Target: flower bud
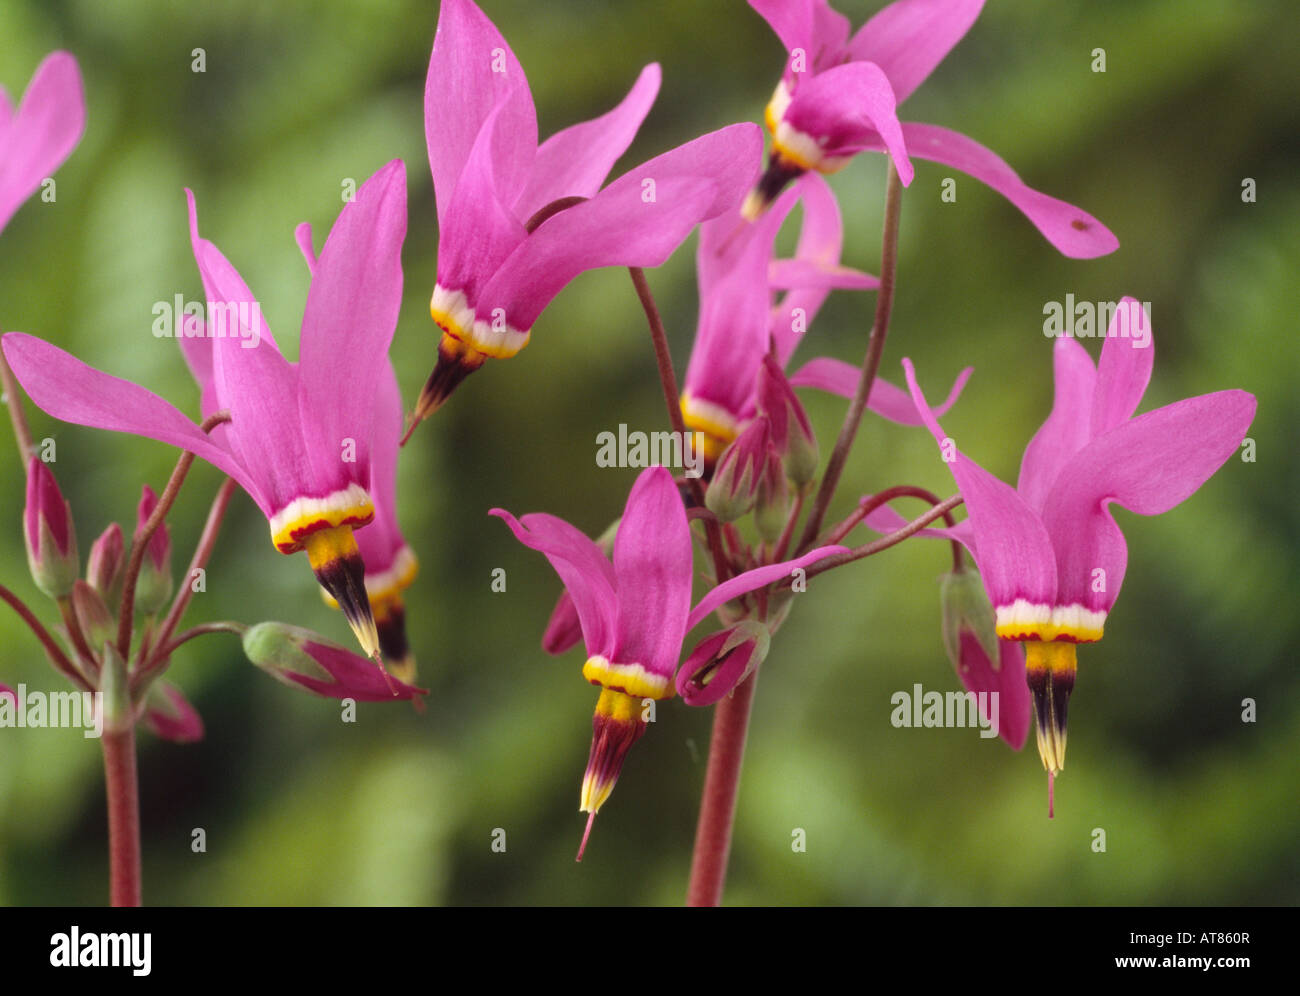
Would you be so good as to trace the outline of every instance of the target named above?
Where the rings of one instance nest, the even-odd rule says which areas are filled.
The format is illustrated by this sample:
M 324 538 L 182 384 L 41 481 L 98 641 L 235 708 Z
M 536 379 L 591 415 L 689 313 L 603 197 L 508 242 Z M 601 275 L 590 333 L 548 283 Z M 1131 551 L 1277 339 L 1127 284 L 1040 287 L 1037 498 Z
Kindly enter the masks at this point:
M 171 597 L 173 586 L 170 561 L 170 538 L 166 523 L 162 522 L 150 538 L 145 553 L 136 585 L 134 606 L 137 613 L 148 615 L 160 611 Z M 157 506 L 157 498 L 152 489 L 144 485 L 138 509 L 138 518 L 134 543 L 138 540 L 148 520 Z
M 944 575 L 940 582 L 940 594 L 942 610 L 942 636 L 946 652 L 955 669 L 961 675 L 961 634 L 968 631 L 976 638 L 995 670 L 999 667 L 999 652 L 994 611 L 979 574 L 974 570 L 962 569 Z
M 324 697 L 349 698 L 364 701 L 387 701 L 412 698 L 428 692 L 393 679 L 390 685 L 372 659 L 360 656 L 306 629 L 278 622 L 264 622 L 247 629 L 242 638 L 244 652 L 251 662 L 284 684 L 309 691 Z
M 760 478 L 755 507 L 755 524 L 761 537 L 770 544 L 776 543 L 783 531 L 789 515 L 791 501 L 784 468 L 779 454 L 775 447 L 770 445 Z
M 730 522 L 740 518 L 752 509 L 758 496 L 759 482 L 762 475 L 770 444 L 770 430 L 768 420 L 760 415 L 722 453 L 706 492 L 706 505 L 721 522 Z
M 770 631 L 763 624 L 753 620 L 744 620 L 711 635 L 699 643 L 679 669 L 676 678 L 676 689 L 686 704 L 694 706 L 706 706 L 715 703 L 732 690 L 763 662 L 770 647 Z
M 766 354 L 759 374 L 758 387 L 758 410 L 767 415 L 772 427 L 772 442 L 781 456 L 786 474 L 798 486 L 813 480 L 819 461 L 818 444 L 806 412 L 776 360 L 771 354 Z
M 205 731 L 202 719 L 178 688 L 162 680 L 157 680 L 150 688 L 146 697 L 142 721 L 153 733 L 163 739 L 177 743 L 192 743 L 202 739 Z
M 125 564 L 125 552 L 123 535 L 120 526 L 114 521 L 92 544 L 87 562 L 86 579 L 109 606 L 117 606 L 120 601 Z
M 116 640 L 117 627 L 113 616 L 98 591 L 85 581 L 77 578 L 72 591 L 72 604 L 89 648 L 93 648 Z
M 73 522 L 69 505 L 64 499 L 48 466 L 37 457 L 32 457 L 28 465 L 26 501 L 24 512 L 24 535 L 30 571 L 38 588 L 49 597 L 58 599 L 68 596 L 79 573 L 79 560 Z

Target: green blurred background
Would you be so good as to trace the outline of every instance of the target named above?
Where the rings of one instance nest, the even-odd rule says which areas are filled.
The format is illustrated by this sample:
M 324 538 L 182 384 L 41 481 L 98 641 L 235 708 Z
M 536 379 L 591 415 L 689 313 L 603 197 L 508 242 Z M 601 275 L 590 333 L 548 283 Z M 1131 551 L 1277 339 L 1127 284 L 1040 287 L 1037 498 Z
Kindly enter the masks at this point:
M 1019 754 L 969 731 L 893 729 L 889 699 L 896 689 L 958 687 L 940 644 L 937 582 L 949 553 L 922 540 L 815 581 L 775 640 L 758 692 L 739 806 L 728 902 L 813 904 L 1290 904 L 1300 899 L 1300 736 L 1297 403 L 1300 227 L 1297 23 L 1291 3 L 992 1 L 969 35 L 905 107 L 904 118 L 956 127 L 998 152 L 1034 186 L 1092 211 L 1119 235 L 1121 251 L 1092 262 L 1061 258 L 1012 206 L 973 180 L 921 160 L 904 202 L 899 289 L 883 373 L 900 383 L 899 359 L 911 355 L 934 393 L 968 363 L 977 373 L 944 427 L 992 472 L 1013 480 L 1024 444 L 1051 407 L 1051 344 L 1040 331 L 1047 300 L 1150 300 L 1158 361 L 1143 409 L 1232 386 L 1257 394 L 1256 463 L 1232 460 L 1184 506 L 1155 520 L 1118 512 L 1129 541 L 1130 569 L 1104 642 L 1081 651 L 1068 768 L 1058 783 L 1056 820 L 1046 820 L 1045 779 L 1032 742 Z M 538 641 L 560 585 L 543 559 L 519 546 L 486 510 L 551 511 L 596 534 L 619 512 L 636 471 L 594 467 L 597 431 L 664 428 L 662 400 L 642 316 L 625 272 L 584 274 L 539 319 L 531 348 L 474 376 L 402 454 L 402 524 L 423 565 L 407 607 L 430 707 L 362 704 L 356 724 L 341 723 L 339 705 L 279 686 L 245 662 L 233 637 L 209 636 L 175 657 L 171 673 L 205 718 L 207 739 L 179 747 L 140 733 L 146 898 L 152 904 L 675 904 L 683 898 L 711 715 L 671 701 L 633 752 L 580 866 L 577 800 L 596 692 L 580 679 L 581 649 L 551 660 Z M 437 11 L 434 2 L 4 2 L 0 10 L 0 81 L 16 97 L 48 50 L 74 51 L 87 79 L 88 131 L 57 177 L 57 202 L 29 201 L 0 238 L 0 326 L 38 334 L 193 411 L 196 395 L 174 343 L 151 337 L 152 303 L 202 295 L 187 239 L 183 186 L 195 188 L 204 230 L 241 270 L 291 357 L 308 281 L 291 229 L 310 219 L 320 242 L 340 207 L 340 187 L 400 155 L 408 164 L 411 222 L 404 253 L 407 292 L 393 353 L 409 407 L 433 362 L 435 339 L 427 311 L 438 240 L 423 140 L 422 91 Z M 543 136 L 612 106 L 647 61 L 663 63 L 664 90 L 621 169 L 706 130 L 760 117 L 784 54 L 764 23 L 742 2 L 484 2 L 529 74 Z M 102 767 L 97 745 L 74 731 L 0 731 L 0 903 L 100 904 L 107 894 Z M 281 618 L 348 640 L 343 620 L 323 606 L 303 561 L 274 553 L 257 509 L 241 493 L 187 620 Z M 76 513 L 82 552 L 111 519 L 130 527 L 141 482 L 162 488 L 176 455 L 163 445 L 56 423 L 32 410 L 34 434 L 57 439 L 57 476 Z M 926 433 L 868 420 L 836 507 L 896 482 L 953 490 Z M 884 160 L 872 155 L 832 178 L 846 217 L 846 262 L 877 272 Z M 0 577 L 54 621 L 27 576 L 19 528 L 23 480 L 8 431 L 0 435 Z M 695 325 L 694 238 L 652 279 L 682 371 Z M 841 294 L 828 305 L 801 354 L 860 360 L 874 296 Z M 0 613 L 0 682 L 62 688 L 24 627 Z M 176 573 L 182 572 L 220 475 L 198 464 L 171 520 Z M 845 402 L 811 395 L 806 400 L 827 452 Z M 879 5 L 844 0 L 856 27 Z M 957 175 L 957 203 L 940 202 L 940 182 Z M 1245 697 L 1258 702 L 1258 723 L 1241 722 Z M 507 592 L 489 589 L 495 567 L 507 569 Z M 1106 73 L 1090 71 L 1095 47 L 1106 49 Z M 1257 203 L 1242 203 L 1245 177 L 1257 181 Z M 207 72 L 191 73 L 192 49 L 202 47 Z M 806 830 L 806 854 L 791 850 L 793 829 Z M 206 830 L 207 853 L 190 851 L 197 827 Z M 507 851 L 492 851 L 493 829 L 506 830 Z M 1091 850 L 1096 827 L 1106 830 L 1106 853 Z

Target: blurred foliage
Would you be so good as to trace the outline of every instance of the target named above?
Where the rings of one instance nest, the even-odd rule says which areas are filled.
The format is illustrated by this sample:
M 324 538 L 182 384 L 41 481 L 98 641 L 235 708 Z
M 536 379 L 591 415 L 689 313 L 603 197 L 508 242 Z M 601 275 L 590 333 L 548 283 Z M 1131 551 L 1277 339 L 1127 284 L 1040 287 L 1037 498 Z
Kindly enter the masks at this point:
M 1197 393 L 1238 386 L 1258 395 L 1257 462 L 1232 461 L 1183 507 L 1153 520 L 1120 512 L 1132 559 L 1103 644 L 1084 648 L 1055 820 L 1046 820 L 1045 779 L 1031 742 L 1021 755 L 962 730 L 895 730 L 888 721 L 893 690 L 957 687 L 940 642 L 937 582 L 948 552 L 920 540 L 816 581 L 775 641 L 760 683 L 739 807 L 728 901 L 736 903 L 1293 904 L 1300 900 L 1300 688 L 1293 657 L 1300 640 L 1300 465 L 1296 460 L 1300 230 L 1297 22 L 1289 2 L 998 0 L 905 108 L 905 118 L 953 126 L 998 151 L 1034 186 L 1091 210 L 1120 236 L 1121 251 L 1090 263 L 1064 259 L 1003 199 L 959 174 L 956 204 L 939 200 L 945 168 L 921 162 L 904 202 L 900 281 L 883 373 L 900 382 L 899 359 L 911 355 L 933 391 L 970 363 L 977 373 L 944 427 L 990 470 L 1013 480 L 1023 446 L 1051 406 L 1051 349 L 1041 330 L 1045 301 L 1135 296 L 1151 304 L 1159 360 L 1143 410 Z M 423 565 L 407 611 L 430 708 L 362 704 L 356 724 L 342 724 L 338 705 L 278 686 L 245 662 L 233 637 L 209 636 L 177 656 L 171 673 L 206 719 L 207 739 L 182 748 L 140 734 L 146 900 L 156 904 L 497 904 L 678 903 L 683 895 L 711 717 L 671 701 L 633 752 L 581 867 L 572 862 L 583 820 L 575 810 L 596 693 L 579 678 L 580 650 L 548 660 L 538 642 L 559 585 L 548 566 L 484 514 L 491 506 L 556 512 L 596 535 L 620 510 L 636 471 L 595 469 L 595 433 L 610 427 L 662 428 L 662 400 L 639 308 L 625 273 L 604 270 L 579 277 L 538 321 L 531 349 L 475 375 L 402 454 L 403 526 Z M 413 0 L 196 4 L 155 0 L 7 0 L 0 8 L 0 81 L 16 96 L 48 50 L 67 47 L 80 59 L 88 90 L 88 132 L 57 178 L 57 202 L 25 205 L 0 239 L 0 325 L 41 335 L 194 411 L 197 399 L 174 344 L 150 336 L 152 303 L 201 293 L 187 238 L 182 187 L 195 189 L 204 230 L 243 272 L 290 356 L 308 281 L 292 226 L 310 219 L 320 242 L 340 207 L 340 187 L 399 155 L 408 162 L 411 225 L 404 252 L 407 291 L 393 354 L 409 405 L 432 364 L 435 340 L 427 314 L 437 237 L 423 142 L 422 92 L 437 6 Z M 613 105 L 646 61 L 664 64 L 662 95 L 621 168 L 732 120 L 758 120 L 780 68 L 782 49 L 745 3 L 484 0 L 529 73 L 543 136 Z M 0 731 L 0 903 L 102 903 L 107 892 L 100 753 L 76 731 Z M 272 551 L 261 515 L 240 495 L 189 619 L 280 617 L 346 639 L 344 622 L 321 603 L 305 564 Z M 76 513 L 83 551 L 111 519 L 129 526 L 142 481 L 160 489 L 176 456 L 163 445 L 59 424 L 33 411 L 35 434 L 57 440 L 59 480 Z M 836 506 L 896 482 L 953 490 L 926 433 L 868 420 Z M 833 179 L 846 219 L 846 262 L 877 270 L 884 160 L 865 156 Z M 23 485 L 9 436 L 0 439 L 0 577 L 36 605 L 17 528 Z M 682 370 L 696 320 L 692 241 L 651 278 Z M 842 293 L 822 313 L 805 354 L 860 359 L 873 298 Z M 0 681 L 60 688 L 31 637 L 8 612 L 0 616 Z M 198 464 L 171 520 L 178 572 L 197 536 L 219 475 Z M 807 402 L 827 452 L 845 403 L 812 396 Z M 859 25 L 877 5 L 847 0 L 841 6 Z M 490 591 L 492 568 L 507 568 L 508 592 Z M 1244 697 L 1258 701 L 1258 723 L 1240 721 Z M 1244 177 L 1258 181 L 1258 203 L 1242 203 Z M 207 853 L 190 852 L 193 828 L 206 829 Z M 1093 48 L 1106 48 L 1106 73 L 1090 71 Z M 791 851 L 793 828 L 807 830 L 807 853 Z M 1091 851 L 1094 827 L 1107 831 L 1107 853 Z M 507 831 L 506 853 L 491 851 L 493 828 Z M 207 72 L 191 72 L 192 49 L 202 47 Z

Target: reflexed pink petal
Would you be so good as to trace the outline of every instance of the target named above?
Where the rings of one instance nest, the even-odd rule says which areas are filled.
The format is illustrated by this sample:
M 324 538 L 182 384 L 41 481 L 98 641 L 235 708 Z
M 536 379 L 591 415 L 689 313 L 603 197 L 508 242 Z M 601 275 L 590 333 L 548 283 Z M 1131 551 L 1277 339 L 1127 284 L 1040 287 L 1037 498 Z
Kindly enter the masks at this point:
M 848 38 L 850 27 L 848 18 L 832 9 L 826 0 L 749 0 L 750 4 L 769 24 L 791 54 L 800 49 L 804 50 L 807 72 L 816 72 L 838 63 Z M 787 60 L 784 77 L 791 78 L 790 64 Z
M 305 493 L 326 494 L 345 485 L 346 481 L 318 480 L 303 440 L 298 398 L 298 370 L 284 359 L 271 342 L 230 334 L 212 337 L 214 379 L 218 403 L 231 411 L 226 437 L 232 451 L 248 474 L 256 478 L 274 513 Z M 234 310 L 244 304 L 244 315 L 249 314 L 251 292 L 213 244 L 201 242 L 199 265 L 215 297 L 210 301 Z M 341 449 L 333 449 L 332 456 L 341 453 Z
M 330 675 L 332 681 L 324 681 L 313 675 L 288 673 L 281 680 L 291 681 L 321 696 L 340 699 L 351 698 L 361 701 L 386 702 L 411 699 L 428 691 L 407 684 L 382 672 L 373 660 L 363 657 L 335 644 L 309 641 L 304 644 L 303 650 Z
M 237 480 L 269 516 L 270 507 L 258 481 L 228 451 L 214 444 L 196 425 L 169 403 L 137 385 L 93 369 L 71 355 L 39 339 L 20 333 L 9 333 L 3 336 L 4 355 L 27 394 L 37 406 L 53 417 L 71 423 L 148 437 L 190 451 Z
M 686 630 L 685 623 L 690 607 L 693 557 L 689 526 L 681 497 L 668 469 L 653 465 L 641 472 L 631 491 L 616 535 L 613 558 L 618 596 L 618 611 L 614 660 L 621 663 L 637 663 L 656 674 L 670 678 L 676 668 Z
M 757 568 L 738 575 L 715 587 L 704 596 L 691 612 L 687 620 L 686 628 L 688 632 L 706 618 L 714 609 L 741 595 L 790 576 L 796 568 L 806 568 L 827 557 L 840 553 L 847 552 L 848 548 L 836 545 L 829 545 L 817 548 L 797 558 Z
M 1059 572 L 1059 596 L 1062 604 L 1080 603 L 1092 609 L 1108 610 L 1119 593 L 1126 566 L 1126 544 L 1107 507 L 1110 501 L 1141 515 L 1162 514 L 1188 498 L 1237 450 L 1256 412 L 1256 399 L 1245 391 L 1229 390 L 1187 399 L 1146 413 L 1094 439 L 1062 469 L 1044 505 L 1043 520 L 1055 546 Z M 1093 574 L 1101 568 L 1104 578 Z
M 704 223 L 696 267 L 701 276 L 699 316 L 696 335 L 684 381 L 685 391 L 690 395 L 721 406 L 735 416 L 742 415 L 753 393 L 757 371 L 769 346 L 769 318 L 771 294 L 768 282 L 768 267 L 777 233 L 800 193 L 792 186 L 754 223 L 737 229 L 732 225 L 740 220 L 734 211 Z M 720 254 L 717 236 L 726 229 L 731 248 Z M 719 272 L 718 259 L 726 259 L 725 272 Z
M 871 62 L 852 62 L 829 70 L 801 83 L 785 112 L 784 119 L 791 127 L 815 140 L 824 156 L 848 156 L 867 149 L 887 148 L 904 186 L 910 185 L 913 177 L 913 168 L 908 157 L 907 142 L 897 117 L 894 93 L 883 71 Z
M 898 103 L 902 103 L 931 73 L 970 28 L 982 9 L 983 0 L 899 0 L 876 13 L 854 36 L 848 46 L 853 58 L 875 63 L 883 69 L 892 84 Z
M 1074 206 L 1028 187 L 1006 163 L 990 150 L 964 135 L 938 126 L 908 122 L 901 125 L 909 155 L 945 164 L 968 174 L 1001 194 L 1020 210 L 1063 255 L 1073 258 L 1092 258 L 1109 254 L 1119 247 L 1118 239 L 1096 218 Z M 883 150 L 883 144 L 877 141 L 872 147 Z
M 955 479 L 966 505 L 977 545 L 976 560 L 987 591 L 995 607 L 1010 605 L 1020 597 L 1036 604 L 1054 604 L 1056 593 L 1056 563 L 1048 533 L 1039 519 L 1015 490 L 986 471 L 958 450 L 954 441 L 945 435 L 919 387 L 911 361 L 904 358 L 903 365 L 912 397 L 927 427 L 942 448 L 947 442 L 953 460 L 945 463 Z
M 440 229 L 445 227 L 449 203 L 481 128 L 499 99 L 505 98 L 492 152 L 499 192 L 506 204 L 513 205 L 527 182 L 537 151 L 537 130 L 535 109 L 524 71 L 503 36 L 477 6 L 469 0 L 444 0 L 441 6 L 425 89 L 425 130 Z
M 603 116 L 574 125 L 559 132 L 540 145 L 528 185 L 514 207 L 515 217 L 526 221 L 538 210 L 556 199 L 569 196 L 591 197 L 598 191 L 615 163 L 628 148 L 653 104 L 661 84 L 661 68 L 656 62 L 646 66 L 623 101 Z
M 1124 423 L 1133 416 L 1149 383 L 1153 365 L 1154 346 L 1150 320 L 1140 302 L 1126 296 L 1120 301 L 1110 322 L 1097 369 L 1095 392 L 1091 405 L 1091 436 L 1097 436 Z
M 748 640 L 731 650 L 713 673 L 707 685 L 697 690 L 691 679 L 702 668 L 709 664 L 721 651 L 733 634 L 735 627 L 728 627 L 707 637 L 693 649 L 677 673 L 675 685 L 678 692 L 687 705 L 701 707 L 714 704 L 730 692 L 749 670 L 758 646 L 754 640 Z
M 837 359 L 823 357 L 812 359 L 790 378 L 790 385 L 797 387 L 811 387 L 851 399 L 855 396 L 861 375 L 861 368 Z M 919 426 L 925 423 L 911 398 L 905 391 L 877 376 L 868 397 L 867 407 L 876 414 L 898 424 Z M 958 376 L 943 403 L 933 411 L 936 417 L 947 413 L 959 397 L 973 371 L 972 367 L 967 367 Z
M 786 289 L 795 288 L 815 290 L 847 289 L 852 290 L 875 289 L 879 287 L 879 279 L 873 275 L 844 266 L 832 265 L 801 259 L 772 260 L 768 268 L 768 279 L 773 289 Z M 817 309 L 805 309 L 809 320 Z
M 353 200 L 345 204 L 326 241 L 314 271 L 304 311 L 298 368 L 299 406 L 308 456 L 314 462 L 316 478 L 324 483 L 336 475 L 364 486 L 368 485 L 369 450 L 376 391 L 388 365 L 387 358 L 400 307 L 403 281 L 400 254 L 406 228 L 406 184 L 404 163 L 396 159 L 379 170 L 358 189 Z M 341 449 L 348 438 L 354 441 L 351 461 L 340 462 Z
M 497 508 L 488 513 L 503 520 L 522 544 L 544 554 L 572 597 L 578 613 L 589 655 L 608 655 L 612 652 L 618 609 L 618 599 L 615 589 L 615 569 L 596 543 L 568 523 L 545 513 L 528 514 L 518 521 L 508 511 Z
M 1048 494 L 1061 470 L 1089 440 L 1092 404 L 1096 380 L 1096 369 L 1086 350 L 1072 337 L 1057 338 L 1054 348 L 1054 399 L 1052 412 L 1027 445 L 1022 460 L 1017 489 L 1030 507 L 1041 513 Z
M 312 227 L 310 223 L 304 222 L 296 226 L 294 234 L 296 241 L 307 265 L 310 273 L 314 275 L 318 260 L 317 255 L 314 249 Z
M 398 382 L 391 362 L 385 362 L 373 401 L 373 434 L 370 451 L 370 475 L 367 487 L 376 513 L 370 524 L 356 531 L 355 535 L 367 574 L 380 573 L 391 567 L 397 555 L 406 545 L 399 527 L 396 506 L 396 484 L 399 443 L 404 427 L 404 412 Z
M 504 98 L 490 113 L 470 153 L 441 225 L 437 266 L 437 282 L 444 289 L 462 291 L 470 302 L 477 302 L 483 288 L 501 264 L 526 238 L 524 219 L 517 218 L 510 206 L 511 201 L 498 185 L 496 173 L 499 165 L 495 158 L 495 136 L 499 130 L 506 102 Z
M 211 310 L 214 302 L 228 301 L 244 305 L 242 320 L 251 324 L 257 343 L 268 342 L 278 350 L 271 332 L 260 311 L 260 305 L 254 309 L 256 300 L 238 272 L 211 241 L 201 238 L 198 231 L 196 201 L 191 189 L 186 188 L 192 249 L 203 283 L 209 309 L 209 335 L 215 338 L 239 337 L 241 331 L 233 316 L 214 315 Z M 223 290 L 219 293 L 217 289 L 218 281 Z
M 1023 746 L 1029 729 L 1031 694 L 1027 685 L 1023 644 L 1017 641 L 999 640 L 1000 666 L 994 669 L 978 638 L 968 629 L 960 634 L 960 666 L 957 674 L 968 692 L 997 695 L 998 734 L 1012 748 L 1018 750 Z M 986 721 L 990 720 L 987 697 L 981 710 Z
M 698 223 L 735 207 L 755 181 L 760 165 L 762 134 L 754 124 L 736 124 L 698 138 L 630 170 L 591 199 L 548 218 L 505 262 L 479 297 L 478 317 L 490 320 L 493 309 L 503 307 L 509 326 L 521 331 L 529 329 L 549 301 L 580 272 L 612 265 L 652 267 L 662 264 Z
M 80 139 L 85 127 L 85 104 L 81 75 L 75 58 L 67 52 L 58 51 L 47 56 L 36 70 L 15 114 L 4 114 L 8 120 L 4 144 L 0 152 L 0 231 L 4 228 L 16 210 L 67 157 Z
M 582 638 L 581 622 L 571 595 L 565 590 L 561 594 L 545 629 L 542 640 L 543 649 L 549 654 L 555 655 L 561 654 L 577 644 Z

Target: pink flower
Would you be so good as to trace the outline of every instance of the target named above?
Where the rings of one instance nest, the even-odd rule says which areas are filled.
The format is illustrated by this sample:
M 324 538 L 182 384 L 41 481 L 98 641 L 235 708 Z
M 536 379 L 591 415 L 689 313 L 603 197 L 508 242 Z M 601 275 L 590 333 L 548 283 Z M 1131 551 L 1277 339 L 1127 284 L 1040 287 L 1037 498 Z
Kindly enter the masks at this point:
M 751 124 L 736 125 L 708 134 L 638 166 L 602 189 L 607 174 L 632 140 L 658 92 L 660 67 L 647 65 L 623 102 L 604 116 L 566 128 L 538 146 L 535 108 L 524 71 L 494 24 L 469 0 L 444 0 L 432 54 L 425 97 L 426 135 L 440 230 L 437 277 L 430 313 L 442 331 L 437 363 L 416 406 L 415 423 L 433 413 L 464 378 L 489 358 L 512 357 L 527 344 L 534 322 L 551 299 L 580 272 L 602 266 L 660 266 L 698 223 L 737 204 L 758 173 L 762 147 L 761 132 Z M 563 197 L 583 201 L 547 216 L 538 213 Z
M 0 86 L 0 232 L 17 210 L 67 157 L 80 139 L 85 127 L 85 105 L 81 75 L 75 58 L 67 52 L 57 51 L 46 57 L 37 69 L 16 113 L 7 93 Z
M 1074 682 L 1077 644 L 1101 640 L 1105 620 L 1119 593 L 1127 566 L 1127 543 L 1108 509 L 1112 502 L 1138 514 L 1155 515 L 1170 510 L 1194 493 L 1238 448 L 1254 416 L 1256 401 L 1247 391 L 1230 390 L 1189 398 L 1134 417 L 1151 375 L 1154 348 L 1140 303 L 1126 297 L 1114 313 L 1098 365 L 1073 338 L 1060 338 L 1055 347 L 1055 401 L 1052 413 L 1026 447 L 1017 489 L 998 480 L 960 452 L 943 431 L 920 390 L 910 360 L 902 361 L 912 396 L 942 451 L 966 504 L 968 518 L 952 530 L 932 530 L 962 541 L 973 553 L 995 612 L 998 637 L 1026 643 L 1028 681 L 1035 700 L 1039 751 L 1046 769 L 1055 775 L 1064 765 L 1067 701 Z
M 368 488 L 378 392 L 400 304 L 402 281 L 400 250 L 406 227 L 405 170 L 397 159 L 372 176 L 342 210 L 321 253 L 305 304 L 298 364 L 284 359 L 262 318 L 258 304 L 237 271 L 212 243 L 199 237 L 192 193 L 190 197 L 191 238 L 213 321 L 206 328 L 187 321 L 184 331 L 200 331 L 202 338 L 183 337 L 187 359 L 204 389 L 203 415 L 228 408 L 232 420 L 208 436 L 172 405 L 141 387 L 90 368 L 62 350 L 33 337 L 13 332 L 2 338 L 6 358 L 34 403 L 52 416 L 72 423 L 142 435 L 195 453 L 238 481 L 269 520 L 272 543 L 284 554 L 305 550 L 319 581 L 340 603 L 364 650 L 373 657 L 379 648 L 353 529 L 371 522 L 375 509 Z
M 203 739 L 205 731 L 200 715 L 176 686 L 159 679 L 150 686 L 141 720 L 156 736 L 175 743 L 192 743 Z
M 767 20 L 790 54 L 765 116 L 774 143 L 768 169 L 747 203 L 747 213 L 755 218 L 789 180 L 809 169 L 833 173 L 859 151 L 889 151 L 905 181 L 912 175 L 897 151 L 905 142 L 906 154 L 945 164 L 972 176 L 1012 201 L 1062 254 L 1075 258 L 1094 258 L 1118 249 L 1118 239 L 1087 212 L 1028 187 L 998 155 L 962 134 L 931 125 L 875 121 L 885 86 L 899 106 L 912 94 L 967 32 L 982 9 L 983 0 L 899 0 L 882 9 L 850 37 L 848 19 L 832 9 L 825 0 L 749 0 L 752 7 Z
M 879 282 L 875 277 L 840 264 L 843 230 L 841 214 L 830 187 L 816 173 L 807 173 L 777 198 L 770 211 L 752 225 L 745 225 L 738 208 L 702 224 L 697 261 L 700 308 L 696 335 L 683 386 L 681 404 L 685 425 L 699 434 L 706 458 L 711 464 L 753 419 L 757 406 L 758 375 L 765 356 L 773 351 L 781 369 L 785 368 L 832 289 L 875 289 Z M 809 386 L 852 397 L 857 387 L 858 368 L 838 360 L 812 360 L 789 380 L 793 386 Z M 869 397 L 867 406 L 878 415 L 902 424 L 920 425 L 920 415 L 903 389 L 878 379 Z M 803 200 L 803 216 L 796 253 L 792 259 L 773 259 L 777 233 L 797 201 Z M 960 376 L 943 411 L 955 401 L 970 371 Z M 786 292 L 774 302 L 777 291 Z
M 631 491 L 615 539 L 612 564 L 597 543 L 569 524 L 549 514 L 530 514 L 518 519 L 500 508 L 490 512 L 504 520 L 521 543 L 544 554 L 561 578 L 576 607 L 588 656 L 582 672 L 587 681 L 602 688 L 593 721 L 593 741 L 581 794 L 581 810 L 590 814 L 587 833 L 597 812 L 612 792 L 628 749 L 645 732 L 648 701 L 671 697 L 684 636 L 724 602 L 788 576 L 790 572 L 845 549 L 835 546 L 818 548 L 795 560 L 750 570 L 715 587 L 691 609 L 692 550 L 689 526 L 682 500 L 668 470 L 655 466 L 642 471 Z
M 309 691 L 317 695 L 339 699 L 350 698 L 360 701 L 390 701 L 394 699 L 410 699 L 428 692 L 382 674 L 374 667 L 372 662 L 305 629 L 278 622 L 264 622 L 249 628 L 242 638 L 244 652 L 251 662 L 285 685 Z

